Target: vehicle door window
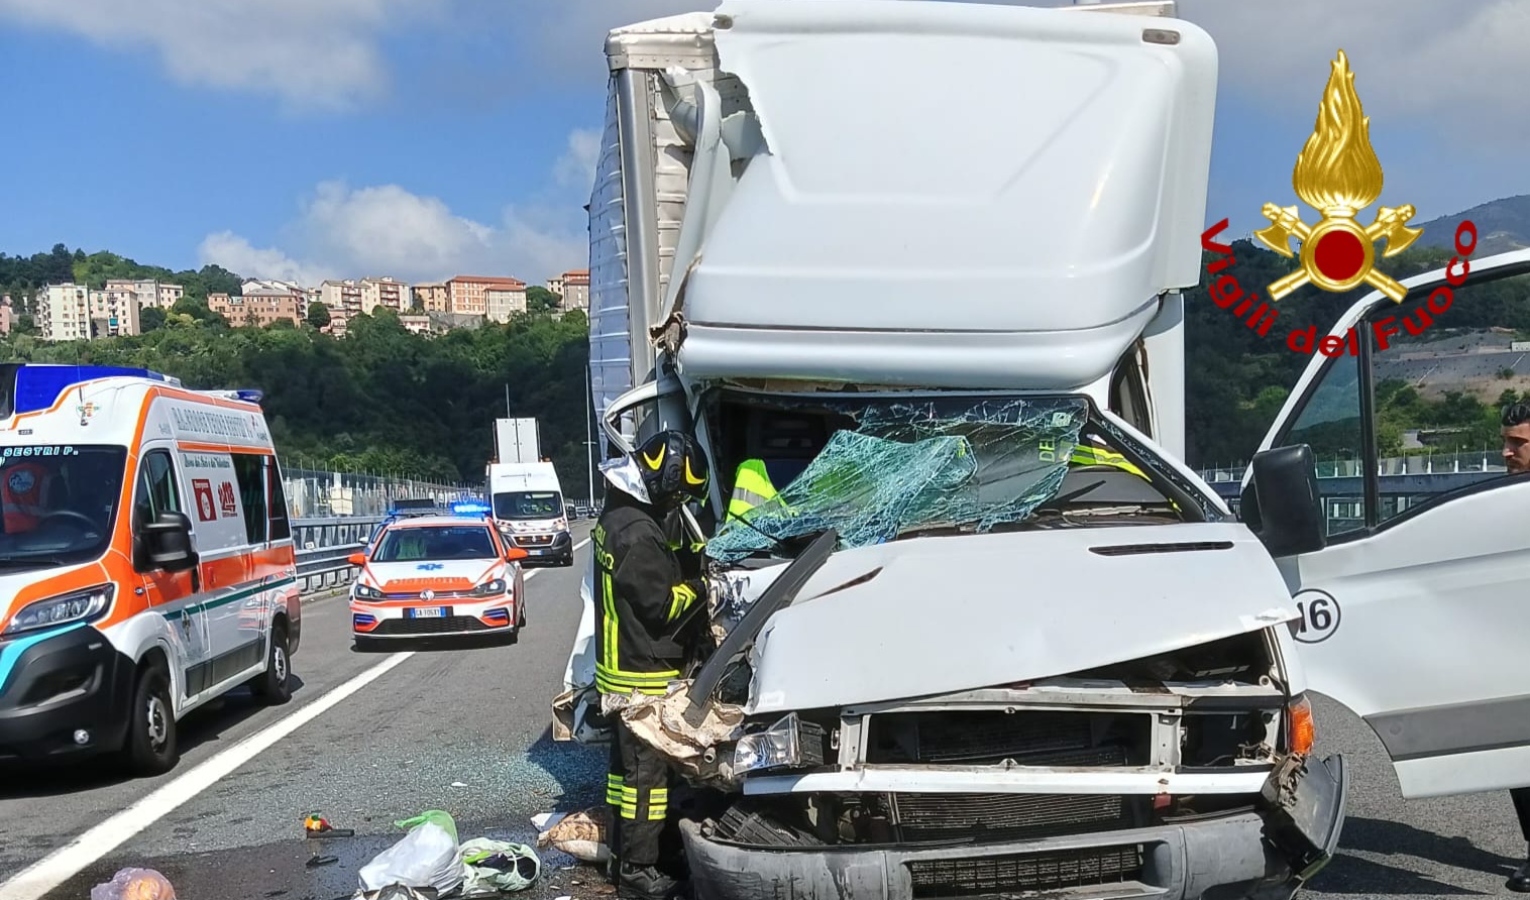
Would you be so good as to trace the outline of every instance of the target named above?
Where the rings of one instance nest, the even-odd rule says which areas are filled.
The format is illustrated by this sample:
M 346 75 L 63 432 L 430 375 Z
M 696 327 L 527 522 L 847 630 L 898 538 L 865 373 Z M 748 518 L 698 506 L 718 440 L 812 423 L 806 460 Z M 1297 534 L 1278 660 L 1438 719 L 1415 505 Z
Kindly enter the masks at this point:
M 134 510 L 134 525 L 142 526 L 157 521 L 165 512 L 182 512 L 172 456 L 166 450 L 152 450 L 143 456 Z
M 266 541 L 267 517 L 266 488 L 264 477 L 266 463 L 262 456 L 244 453 L 233 453 L 232 458 L 243 507 L 248 544 L 258 544 Z
M 285 540 L 291 538 L 291 527 L 283 483 L 280 477 L 280 470 L 274 457 L 265 457 L 267 483 L 269 487 L 268 493 L 269 511 L 268 519 L 269 527 L 269 540 L 274 541 Z
M 1342 355 L 1331 360 L 1303 400 L 1303 406 L 1284 438 L 1276 443 L 1286 445 L 1309 444 L 1316 462 L 1320 495 L 1326 511 L 1329 537 L 1363 530 L 1366 526 L 1363 458 L 1365 433 L 1362 411 L 1362 382 L 1358 356 Z
M 1364 328 L 1371 343 L 1371 367 L 1378 478 L 1376 522 L 1385 522 L 1446 493 L 1506 475 L 1499 424 L 1503 408 L 1527 396 L 1530 377 L 1530 275 L 1428 290 L 1415 288 L 1401 305 L 1387 304 L 1370 315 Z

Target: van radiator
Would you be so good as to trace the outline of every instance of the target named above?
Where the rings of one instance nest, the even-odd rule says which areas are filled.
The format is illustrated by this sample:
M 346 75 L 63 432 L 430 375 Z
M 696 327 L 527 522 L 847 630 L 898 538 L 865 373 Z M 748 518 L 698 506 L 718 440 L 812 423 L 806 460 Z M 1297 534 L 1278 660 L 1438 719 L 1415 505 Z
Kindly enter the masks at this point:
M 912 842 L 969 839 L 984 843 L 1045 837 L 1088 831 L 1112 830 L 1130 827 L 1136 822 L 1136 805 L 1122 795 L 1091 795 L 955 793 L 896 793 L 889 796 L 892 815 L 904 841 Z
M 994 765 L 1010 759 L 1023 766 L 1121 766 L 1146 764 L 1150 750 L 1151 716 L 1139 713 L 1029 712 L 1007 713 L 1001 710 L 967 711 L 871 715 L 866 754 L 867 764 Z

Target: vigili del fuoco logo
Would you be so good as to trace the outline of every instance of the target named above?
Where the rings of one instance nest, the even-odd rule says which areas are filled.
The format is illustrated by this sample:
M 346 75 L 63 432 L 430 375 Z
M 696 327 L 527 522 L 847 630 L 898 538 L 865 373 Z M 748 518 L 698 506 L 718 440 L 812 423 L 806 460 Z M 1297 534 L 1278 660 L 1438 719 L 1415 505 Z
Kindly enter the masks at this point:
M 1364 115 L 1346 55 L 1341 49 L 1333 62 L 1314 128 L 1297 157 L 1291 182 L 1297 196 L 1320 215 L 1313 225 L 1304 221 L 1298 207 L 1265 203 L 1261 212 L 1272 224 L 1253 235 L 1263 244 L 1284 257 L 1296 259 L 1300 267 L 1266 286 L 1269 302 L 1245 291 L 1233 274 L 1218 274 L 1235 264 L 1231 246 L 1214 240 L 1229 225 L 1226 217 L 1202 233 L 1202 248 L 1222 255 L 1207 266 L 1209 295 L 1218 308 L 1227 309 L 1263 337 L 1279 316 L 1272 304 L 1308 283 L 1329 293 L 1343 293 L 1366 283 L 1399 304 L 1407 295 L 1407 287 L 1376 269 L 1378 243 L 1384 242 L 1383 259 L 1392 257 L 1417 241 L 1423 229 L 1407 225 L 1416 212 L 1414 205 L 1380 206 L 1369 226 L 1357 222 L 1357 214 L 1382 196 L 1383 168 L 1369 140 L 1369 117 Z M 1315 344 L 1315 327 L 1290 333 L 1286 343 L 1293 351 L 1334 356 L 1359 353 L 1356 336 L 1326 336 Z M 1477 243 L 1476 225 L 1465 219 L 1455 233 L 1456 258 L 1447 271 L 1451 286 L 1460 286 L 1469 268 L 1465 261 Z M 1420 335 L 1453 300 L 1449 286 L 1436 289 L 1426 304 L 1402 322 L 1409 334 Z M 1379 349 L 1387 348 L 1387 337 L 1400 332 L 1392 318 L 1373 323 Z M 1461 268 L 1459 279 L 1453 275 L 1458 262 Z

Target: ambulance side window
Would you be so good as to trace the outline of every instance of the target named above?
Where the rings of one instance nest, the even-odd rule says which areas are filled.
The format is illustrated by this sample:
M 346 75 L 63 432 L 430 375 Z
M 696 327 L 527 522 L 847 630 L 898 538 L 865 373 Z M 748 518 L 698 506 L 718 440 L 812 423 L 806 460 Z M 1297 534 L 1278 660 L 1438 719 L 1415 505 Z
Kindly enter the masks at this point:
M 269 512 L 269 540 L 274 541 L 286 540 L 292 536 L 284 488 L 276 461 L 274 457 L 266 457 L 265 462 L 265 474 L 268 486 Z
M 134 511 L 134 516 L 136 524 L 145 524 L 155 521 L 165 512 L 182 512 L 174 471 L 172 458 L 166 450 L 152 450 L 143 457 Z
M 251 545 L 266 542 L 267 520 L 266 487 L 264 481 L 265 457 L 243 453 L 233 453 L 232 459 L 243 507 L 247 541 Z

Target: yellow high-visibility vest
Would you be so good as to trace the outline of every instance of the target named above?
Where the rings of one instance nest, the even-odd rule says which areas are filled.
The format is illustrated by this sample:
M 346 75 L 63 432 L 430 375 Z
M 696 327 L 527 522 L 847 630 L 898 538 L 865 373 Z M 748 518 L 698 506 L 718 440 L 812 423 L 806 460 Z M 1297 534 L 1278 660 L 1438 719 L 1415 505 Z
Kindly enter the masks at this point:
M 777 496 L 777 492 L 770 480 L 763 459 L 749 459 L 740 464 L 736 472 L 734 487 L 727 510 L 727 518 L 741 518 L 751 509 L 767 502 Z
M 1075 465 L 1107 465 L 1129 472 L 1145 479 L 1148 477 L 1137 467 L 1129 462 L 1124 456 L 1087 444 L 1081 443 L 1076 445 L 1069 462 Z

